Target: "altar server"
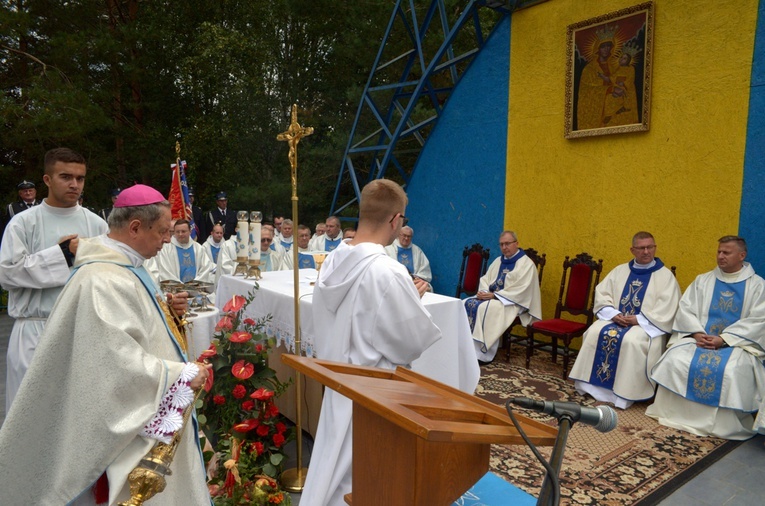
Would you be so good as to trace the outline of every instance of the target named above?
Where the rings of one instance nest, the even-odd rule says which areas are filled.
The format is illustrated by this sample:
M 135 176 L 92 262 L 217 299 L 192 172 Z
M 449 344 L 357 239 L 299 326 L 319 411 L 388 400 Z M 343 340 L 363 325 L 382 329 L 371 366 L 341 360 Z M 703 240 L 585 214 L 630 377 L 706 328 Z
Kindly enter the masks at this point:
M 68 278 L 80 238 L 95 236 L 106 232 L 107 224 L 94 213 L 78 205 L 78 200 L 83 190 L 87 169 L 84 157 L 67 148 L 57 148 L 47 152 L 44 159 L 44 182 L 48 188 L 48 197 L 41 203 L 13 216 L 5 230 L 0 251 L 0 283 L 8 292 L 8 314 L 15 319 L 8 346 L 6 390 L 6 414 L 10 409 L 16 392 L 33 357 L 48 316 Z
M 357 235 L 349 242 L 342 242 L 327 258 L 322 267 L 313 295 L 312 306 L 317 356 L 322 359 L 359 365 L 393 369 L 398 365 L 407 366 L 442 336 L 419 299 L 425 291 L 418 292 L 406 269 L 385 253 L 384 246 L 392 243 L 406 219 L 404 215 L 407 199 L 402 187 L 390 180 L 378 179 L 367 184 L 362 191 Z M 343 495 L 351 492 L 352 474 L 352 401 L 328 388 L 324 396 L 314 448 L 304 489 L 301 498 L 301 506 L 345 506 Z

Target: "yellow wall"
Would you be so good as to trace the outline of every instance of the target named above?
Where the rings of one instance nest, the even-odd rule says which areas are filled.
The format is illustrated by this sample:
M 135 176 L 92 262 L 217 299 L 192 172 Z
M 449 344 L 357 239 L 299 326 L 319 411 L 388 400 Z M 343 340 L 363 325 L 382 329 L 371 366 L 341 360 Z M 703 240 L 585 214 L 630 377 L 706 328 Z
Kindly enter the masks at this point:
M 716 238 L 737 232 L 740 201 L 751 67 L 758 0 L 723 2 L 712 0 L 656 0 L 651 117 L 650 131 L 567 140 L 563 133 L 565 104 L 566 40 L 567 25 L 640 3 L 635 0 L 552 0 L 513 14 L 511 33 L 508 142 L 505 226 L 518 232 L 520 243 L 546 253 L 548 262 L 542 285 L 545 318 L 554 313 L 564 256 L 584 251 L 604 260 L 604 273 L 629 259 L 630 237 L 638 230 L 652 231 L 658 245 L 658 255 L 669 265 L 678 266 L 678 279 L 683 289 L 700 273 L 715 267 Z

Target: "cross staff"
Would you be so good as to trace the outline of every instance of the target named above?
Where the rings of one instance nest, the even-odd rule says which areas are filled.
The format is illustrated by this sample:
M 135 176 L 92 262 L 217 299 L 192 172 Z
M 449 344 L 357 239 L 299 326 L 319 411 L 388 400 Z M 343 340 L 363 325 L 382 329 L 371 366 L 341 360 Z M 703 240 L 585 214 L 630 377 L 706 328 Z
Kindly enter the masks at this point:
M 293 103 L 291 115 L 291 124 L 287 130 L 277 135 L 277 141 L 287 141 L 289 145 L 289 152 L 288 156 L 291 167 L 292 199 L 296 200 L 297 178 L 297 146 L 301 138 L 307 136 L 311 135 L 314 131 L 313 127 L 301 127 L 297 120 L 297 105 Z

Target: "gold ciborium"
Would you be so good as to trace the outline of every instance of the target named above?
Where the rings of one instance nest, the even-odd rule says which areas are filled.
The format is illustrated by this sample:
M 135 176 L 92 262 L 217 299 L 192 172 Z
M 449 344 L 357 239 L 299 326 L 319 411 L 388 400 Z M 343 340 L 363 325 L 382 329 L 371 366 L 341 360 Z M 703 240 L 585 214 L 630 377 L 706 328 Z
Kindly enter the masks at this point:
M 317 282 L 318 280 L 318 276 L 322 265 L 327 255 L 326 253 L 314 253 L 313 255 L 314 261 L 316 265 L 317 277 Z M 314 286 L 316 282 L 311 282 L 309 285 Z

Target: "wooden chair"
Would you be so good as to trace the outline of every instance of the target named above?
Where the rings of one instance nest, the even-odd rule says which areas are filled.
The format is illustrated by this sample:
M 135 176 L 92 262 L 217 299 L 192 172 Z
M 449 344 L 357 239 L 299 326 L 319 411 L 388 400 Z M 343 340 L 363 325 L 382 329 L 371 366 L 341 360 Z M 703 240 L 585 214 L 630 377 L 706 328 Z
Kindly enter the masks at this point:
M 594 289 L 598 285 L 602 269 L 602 258 L 596 262 L 588 253 L 580 253 L 571 261 L 567 255 L 564 261 L 559 295 L 554 318 L 535 322 L 527 327 L 528 343 L 527 341 L 526 366 L 528 370 L 534 349 L 551 346 L 552 358 L 553 362 L 557 362 L 558 348 L 558 339 L 563 342 L 563 378 L 566 378 L 569 361 L 571 355 L 570 346 L 573 339 L 582 336 L 585 331 L 591 324 L 593 319 Z M 586 315 L 586 323 L 560 318 L 564 312 L 570 315 Z M 534 334 L 542 334 L 551 338 L 551 343 L 534 341 Z
M 478 242 L 469 247 L 465 247 L 462 254 L 463 256 L 455 298 L 461 298 L 462 293 L 468 296 L 475 295 L 478 290 L 480 279 L 486 272 L 490 253 L 488 248 L 484 249 Z
M 505 349 L 506 353 L 504 361 L 509 362 L 511 347 L 513 343 L 520 344 L 526 344 L 528 340 L 528 335 L 524 334 L 515 334 L 512 332 L 515 327 L 521 324 L 519 317 L 516 317 L 512 324 L 508 328 L 503 335 L 502 338 L 505 342 Z M 534 248 L 524 248 L 525 254 L 533 261 L 537 268 L 538 272 L 538 280 L 541 287 L 545 263 L 546 265 L 546 254 L 537 252 Z

